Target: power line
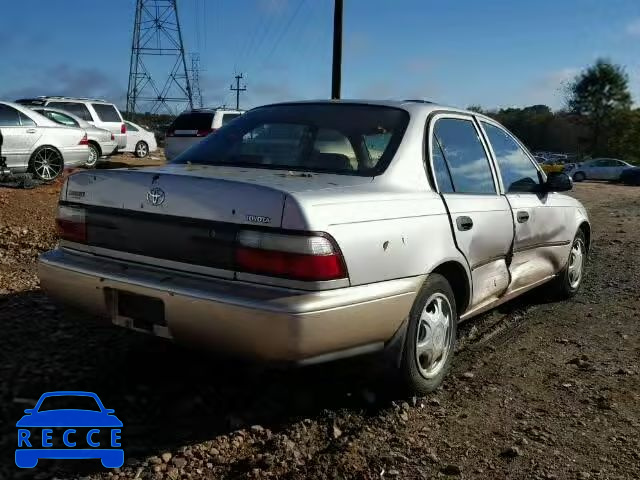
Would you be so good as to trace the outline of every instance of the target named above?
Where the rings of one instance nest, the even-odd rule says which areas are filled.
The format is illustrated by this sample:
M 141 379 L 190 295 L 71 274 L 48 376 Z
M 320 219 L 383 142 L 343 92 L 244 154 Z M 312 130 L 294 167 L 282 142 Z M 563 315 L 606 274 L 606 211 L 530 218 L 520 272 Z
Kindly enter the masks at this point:
M 277 49 L 277 48 L 284 37 L 289 30 L 293 22 L 297 16 L 300 11 L 302 6 L 304 5 L 306 0 L 300 0 L 297 7 L 289 19 L 281 33 L 277 38 L 273 46 L 268 55 L 264 57 L 263 65 L 265 65 Z

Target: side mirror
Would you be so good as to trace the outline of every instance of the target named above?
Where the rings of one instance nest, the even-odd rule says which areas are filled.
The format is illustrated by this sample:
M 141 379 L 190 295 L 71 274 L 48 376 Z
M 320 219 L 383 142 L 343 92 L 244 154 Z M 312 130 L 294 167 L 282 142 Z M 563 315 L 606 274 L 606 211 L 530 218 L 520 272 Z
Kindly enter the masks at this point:
M 570 176 L 563 172 L 552 172 L 547 176 L 547 180 L 545 186 L 545 190 L 549 192 L 560 192 L 567 191 L 571 190 L 573 186 L 573 182 Z

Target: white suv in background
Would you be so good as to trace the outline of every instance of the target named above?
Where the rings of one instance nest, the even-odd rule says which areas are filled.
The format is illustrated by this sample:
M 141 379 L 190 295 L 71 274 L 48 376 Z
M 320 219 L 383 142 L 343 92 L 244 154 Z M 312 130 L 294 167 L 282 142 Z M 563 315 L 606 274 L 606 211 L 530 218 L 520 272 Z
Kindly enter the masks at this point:
M 126 147 L 127 141 L 127 129 L 121 114 L 116 106 L 112 103 L 96 99 L 79 98 L 55 96 L 40 96 L 35 98 L 21 99 L 16 101 L 16 103 L 31 106 L 44 106 L 69 112 L 86 121 L 96 127 L 107 130 L 113 133 L 117 144 L 117 150 L 122 150 Z
M 165 154 L 168 161 L 172 160 L 184 151 L 221 127 L 244 113 L 240 110 L 216 109 L 193 109 L 182 113 L 175 119 L 169 127 L 166 133 L 165 150 Z

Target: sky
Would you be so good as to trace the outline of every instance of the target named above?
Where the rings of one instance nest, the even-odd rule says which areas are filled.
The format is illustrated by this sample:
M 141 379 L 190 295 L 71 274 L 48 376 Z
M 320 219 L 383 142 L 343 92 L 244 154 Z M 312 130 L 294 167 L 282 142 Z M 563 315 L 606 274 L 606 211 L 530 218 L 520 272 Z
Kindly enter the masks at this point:
M 475 105 L 490 108 L 546 104 L 555 109 L 563 107 L 563 85 L 600 56 L 625 66 L 636 105 L 640 104 L 640 0 L 345 0 L 342 98 L 420 98 L 460 107 Z M 200 53 L 200 80 L 205 106 L 232 105 L 236 98 L 229 88 L 236 73 L 243 73 L 247 91 L 241 95 L 241 107 L 246 108 L 276 101 L 330 97 L 331 80 L 333 0 L 177 0 L 186 51 Z M 9 100 L 32 95 L 70 95 L 107 98 L 124 107 L 128 80 L 135 7 L 135 0 L 3 0 L 0 4 L 0 99 Z M 150 68 L 161 84 L 170 67 L 154 64 Z

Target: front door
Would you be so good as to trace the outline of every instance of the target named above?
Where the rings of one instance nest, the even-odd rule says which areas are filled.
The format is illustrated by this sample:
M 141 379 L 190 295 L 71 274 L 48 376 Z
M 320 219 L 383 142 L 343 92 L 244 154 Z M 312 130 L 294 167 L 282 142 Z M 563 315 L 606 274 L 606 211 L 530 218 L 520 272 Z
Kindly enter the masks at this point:
M 473 288 L 469 310 L 496 300 L 503 295 L 509 284 L 507 261 L 513 239 L 513 223 L 511 211 L 506 198 L 498 193 L 498 185 L 477 125 L 471 116 L 452 114 L 438 114 L 432 121 L 430 127 L 430 142 L 431 161 L 437 188 L 447 207 L 457 247 L 464 255 L 471 271 Z
M 497 124 L 482 121 L 481 124 L 485 132 L 498 167 L 503 191 L 511 207 L 515 221 L 515 237 L 510 265 L 511 279 L 510 292 L 544 280 L 558 272 L 566 261 L 571 240 L 566 226 L 570 223 L 571 207 L 563 195 L 555 193 L 542 193 L 540 187 L 543 177 L 534 162 L 515 138 Z

